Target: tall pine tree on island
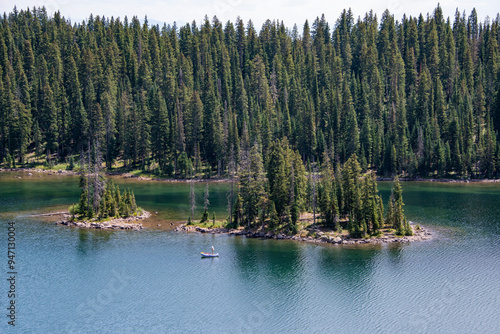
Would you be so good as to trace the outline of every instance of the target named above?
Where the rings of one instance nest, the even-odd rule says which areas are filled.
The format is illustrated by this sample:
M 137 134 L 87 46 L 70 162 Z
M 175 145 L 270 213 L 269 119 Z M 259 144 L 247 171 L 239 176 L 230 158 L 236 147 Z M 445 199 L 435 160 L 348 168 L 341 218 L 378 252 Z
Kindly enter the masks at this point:
M 387 212 L 386 223 L 394 229 L 398 235 L 412 235 L 413 232 L 409 223 L 404 216 L 402 192 L 402 188 L 397 175 L 394 179 L 394 183 L 389 201 L 388 211 Z

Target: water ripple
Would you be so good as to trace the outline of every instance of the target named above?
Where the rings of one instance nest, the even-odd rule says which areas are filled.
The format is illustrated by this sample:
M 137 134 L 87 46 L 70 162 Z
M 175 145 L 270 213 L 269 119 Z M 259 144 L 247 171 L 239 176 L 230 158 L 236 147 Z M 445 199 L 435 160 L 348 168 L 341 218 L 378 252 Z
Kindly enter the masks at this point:
M 180 333 L 323 333 L 332 331 L 346 333 L 419 333 L 498 332 L 497 312 L 500 301 L 500 241 L 498 216 L 499 188 L 489 188 L 483 192 L 479 186 L 470 194 L 464 188 L 429 186 L 433 191 L 426 191 L 427 186 L 405 185 L 405 211 L 411 219 L 431 226 L 436 238 L 427 242 L 366 248 L 303 244 L 284 241 L 248 239 L 241 237 L 173 233 L 160 231 L 143 231 L 139 233 L 90 231 L 44 224 L 31 217 L 0 214 L 0 235 L 5 236 L 7 221 L 16 220 L 19 269 L 19 302 L 25 316 L 19 327 L 20 332 L 59 332 L 140 333 L 157 332 Z M 38 210 L 36 204 L 10 203 L 8 211 L 25 210 L 31 212 Z M 200 251 L 209 250 L 212 244 L 221 255 L 219 259 L 200 259 Z M 7 291 L 6 280 L 1 280 L 0 291 Z M 0 332 L 5 332 L 4 323 L 0 323 Z

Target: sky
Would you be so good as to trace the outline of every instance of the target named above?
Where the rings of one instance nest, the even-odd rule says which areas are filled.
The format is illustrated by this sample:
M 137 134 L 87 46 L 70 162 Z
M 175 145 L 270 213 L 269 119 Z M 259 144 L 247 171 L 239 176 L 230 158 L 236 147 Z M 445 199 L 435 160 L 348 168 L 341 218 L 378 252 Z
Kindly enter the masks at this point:
M 108 17 L 120 18 L 136 16 L 142 21 L 146 15 L 150 24 L 170 24 L 177 22 L 178 27 L 194 20 L 200 25 L 203 21 L 206 14 L 211 21 L 214 15 L 223 23 L 229 20 L 234 22 L 238 16 L 246 23 L 251 19 L 258 31 L 266 19 L 283 21 L 286 27 L 292 28 L 294 24 L 301 28 L 307 18 L 311 24 L 315 18 L 324 14 L 327 21 L 333 24 L 339 17 L 343 9 L 351 8 L 355 18 L 362 17 L 372 9 L 380 20 L 381 14 L 387 9 L 394 15 L 396 20 L 400 20 L 404 13 L 408 16 L 418 16 L 421 12 L 425 17 L 428 13 L 432 14 L 437 5 L 438 0 L 421 0 L 417 1 L 397 0 L 353 0 L 349 1 L 307 0 L 164 0 L 26 0 L 0 0 L 0 12 L 11 12 L 15 5 L 18 10 L 22 9 L 45 6 L 49 14 L 59 11 L 66 19 L 70 19 L 72 23 L 79 23 L 88 18 L 90 14 Z M 494 20 L 500 10 L 500 0 L 440 0 L 445 19 L 449 17 L 453 21 L 457 8 L 468 16 L 474 7 L 481 22 L 488 16 Z

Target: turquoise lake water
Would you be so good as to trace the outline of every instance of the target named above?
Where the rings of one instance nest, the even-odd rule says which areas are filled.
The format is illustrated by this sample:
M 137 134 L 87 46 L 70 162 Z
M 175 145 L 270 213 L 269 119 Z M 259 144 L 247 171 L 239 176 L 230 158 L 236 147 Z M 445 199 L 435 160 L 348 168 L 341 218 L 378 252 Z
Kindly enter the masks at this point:
M 3 311 L 0 321 L 0 333 L 368 333 L 499 333 L 498 310 L 500 303 L 500 184 L 463 184 L 403 183 L 406 217 L 433 230 L 433 240 L 401 245 L 382 245 L 363 247 L 307 244 L 280 240 L 262 240 L 220 235 L 187 234 L 157 230 L 129 231 L 90 231 L 51 224 L 29 215 L 63 209 L 79 199 L 78 178 L 58 175 L 40 177 L 19 173 L 0 173 L 0 255 L 0 306 Z M 114 179 L 121 189 L 129 186 L 134 190 L 138 204 L 149 211 L 156 211 L 161 219 L 185 220 L 189 213 L 188 197 L 189 188 L 187 184 Z M 8 222 L 16 222 L 16 329 L 8 325 L 7 238 Z M 210 183 L 210 208 L 219 218 L 225 215 L 227 183 Z M 215 259 L 200 259 L 200 251 L 209 251 L 212 244 L 221 256 Z M 383 183 L 378 186 L 386 202 L 392 184 Z M 198 208 L 202 209 L 204 184 L 197 184 Z

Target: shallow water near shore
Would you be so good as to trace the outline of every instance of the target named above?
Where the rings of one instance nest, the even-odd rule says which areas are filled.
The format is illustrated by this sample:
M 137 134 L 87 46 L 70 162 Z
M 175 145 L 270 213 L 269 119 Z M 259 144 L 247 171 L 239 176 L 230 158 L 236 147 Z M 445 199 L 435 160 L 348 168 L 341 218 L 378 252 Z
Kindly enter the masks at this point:
M 17 173 L 0 173 L 0 253 L 7 253 L 7 223 L 14 220 L 16 228 L 17 289 L 16 304 L 16 332 L 57 333 L 255 333 L 320 333 L 331 331 L 346 333 L 445 333 L 498 332 L 500 328 L 497 316 L 500 299 L 500 184 L 469 184 L 403 183 L 405 211 L 409 219 L 430 229 L 434 233 L 433 240 L 400 245 L 375 245 L 360 247 L 308 244 L 284 240 L 249 239 L 237 236 L 188 234 L 151 229 L 138 232 L 83 230 L 50 224 L 29 215 L 65 209 L 79 199 L 78 178 L 74 176 L 44 175 Z M 154 182 L 114 178 L 121 189 L 129 187 L 134 190 L 138 204 L 150 212 L 158 212 L 155 223 L 163 224 L 186 219 L 189 214 L 188 196 L 189 185 L 182 183 Z M 210 216 L 224 217 L 227 203 L 225 183 L 210 183 Z M 204 184 L 196 184 L 198 212 L 202 216 Z M 3 257 L 0 291 L 8 291 L 6 276 L 7 256 Z M 221 257 L 212 259 L 200 259 L 200 251 L 209 251 L 212 244 Z M 0 318 L 0 333 L 12 332 L 5 315 Z M 386 203 L 392 183 L 378 184 Z M 0 300 L 1 309 L 7 308 L 7 293 L 1 293 Z

